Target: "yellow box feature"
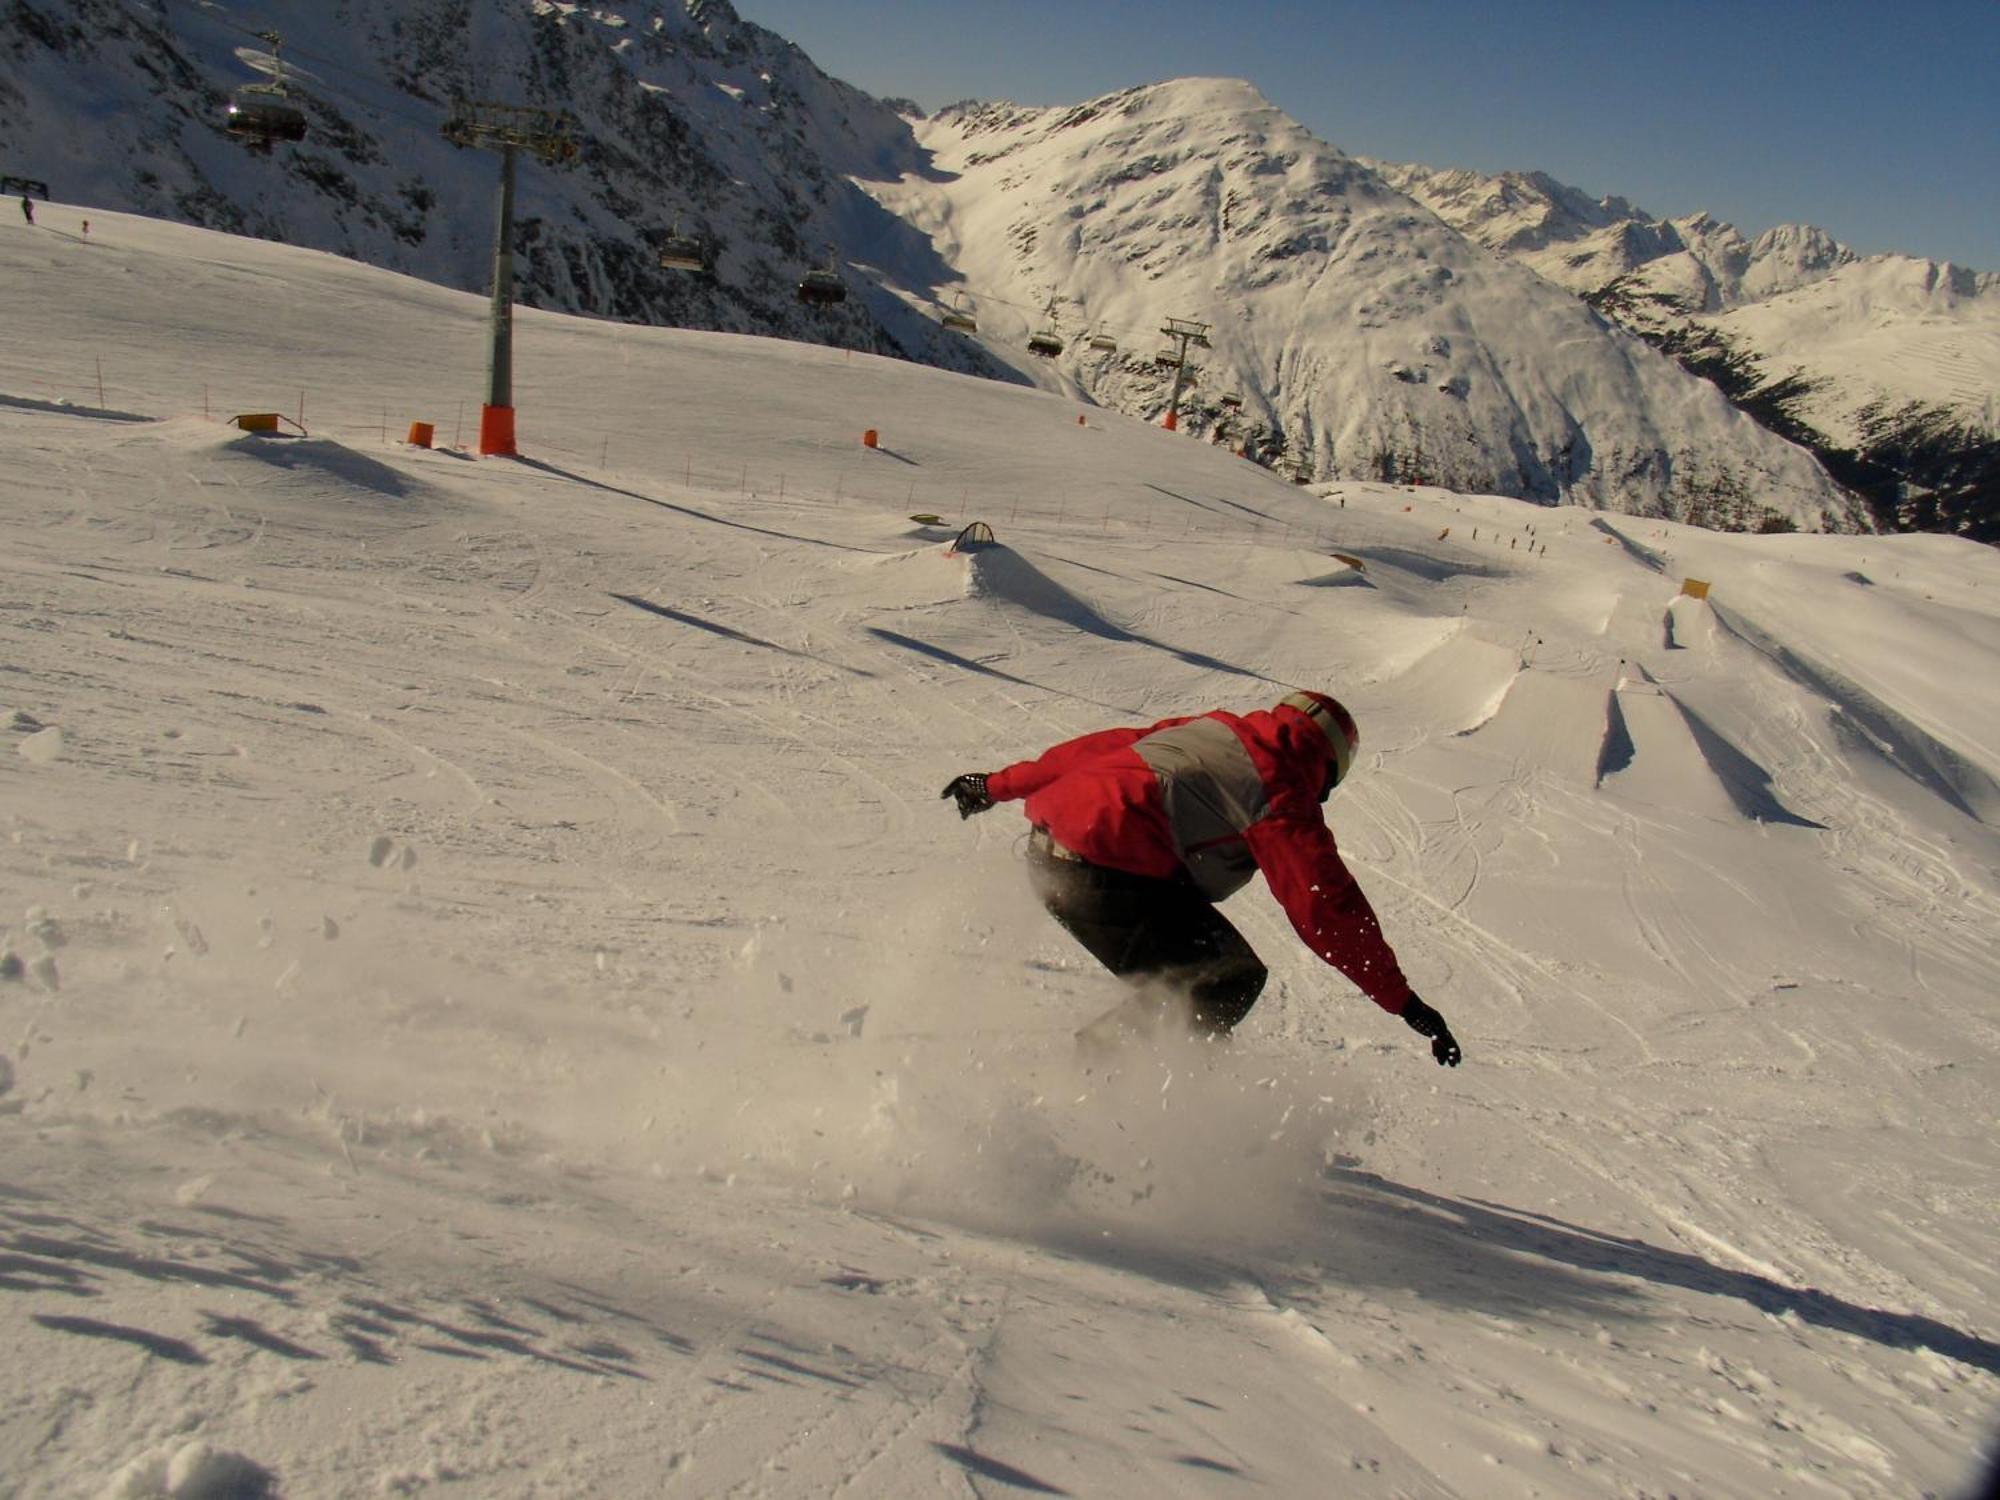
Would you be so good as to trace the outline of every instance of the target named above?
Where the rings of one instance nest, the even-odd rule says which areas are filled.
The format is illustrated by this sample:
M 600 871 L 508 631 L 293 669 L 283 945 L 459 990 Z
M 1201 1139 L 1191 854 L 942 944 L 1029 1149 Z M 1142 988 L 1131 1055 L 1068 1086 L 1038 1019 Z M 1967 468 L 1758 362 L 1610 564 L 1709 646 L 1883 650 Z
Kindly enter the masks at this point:
M 274 432 L 278 430 L 281 415 L 274 413 L 245 413 L 238 415 L 233 419 L 236 425 L 246 432 Z
M 1709 593 L 1710 585 L 1709 581 L 1691 578 L 1687 578 L 1682 581 L 1681 594 L 1699 599 L 1706 599 Z

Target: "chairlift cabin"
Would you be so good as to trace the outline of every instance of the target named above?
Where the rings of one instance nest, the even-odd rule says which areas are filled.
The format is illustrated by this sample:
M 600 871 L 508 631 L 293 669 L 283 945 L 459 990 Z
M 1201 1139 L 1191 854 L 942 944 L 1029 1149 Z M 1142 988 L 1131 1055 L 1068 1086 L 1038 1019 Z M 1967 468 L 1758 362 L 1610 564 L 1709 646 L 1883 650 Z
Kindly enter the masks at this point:
M 955 294 L 953 306 L 945 310 L 940 319 L 942 326 L 948 330 L 970 334 L 977 332 L 978 325 L 975 317 L 963 308 L 963 292 Z
M 1053 358 L 1063 353 L 1065 346 L 1064 342 L 1055 330 L 1055 310 L 1058 298 L 1052 295 L 1044 312 L 1049 325 L 1031 334 L 1027 341 L 1028 351 L 1043 358 Z
M 1096 352 L 1115 353 L 1118 349 L 1118 341 L 1100 326 L 1089 336 L 1088 345 L 1091 350 Z
M 1241 395 L 1232 391 L 1221 395 L 1218 399 L 1220 406 L 1233 411 L 1238 410 L 1243 406 L 1243 399 Z
M 707 271 L 703 242 L 697 236 L 681 234 L 677 221 L 675 228 L 664 241 L 659 257 L 661 268 L 699 273 Z
M 845 284 L 835 271 L 815 268 L 807 273 L 797 286 L 797 297 L 803 303 L 813 306 L 827 306 L 844 302 L 847 295 Z
M 284 86 L 284 73 L 279 56 L 283 40 L 275 31 L 259 34 L 273 45 L 271 81 L 243 86 L 235 91 L 225 113 L 224 128 L 227 133 L 243 141 L 253 149 L 268 153 L 276 142 L 298 142 L 307 135 L 307 119 L 303 111 L 291 101 Z
M 847 299 L 847 287 L 835 268 L 836 258 L 833 248 L 829 245 L 827 266 L 808 270 L 797 286 L 797 297 L 800 302 L 810 306 L 821 307 L 839 304 Z
M 280 89 L 263 85 L 251 85 L 237 91 L 226 110 L 225 130 L 255 149 L 268 152 L 276 142 L 298 142 L 307 134 L 307 116 Z

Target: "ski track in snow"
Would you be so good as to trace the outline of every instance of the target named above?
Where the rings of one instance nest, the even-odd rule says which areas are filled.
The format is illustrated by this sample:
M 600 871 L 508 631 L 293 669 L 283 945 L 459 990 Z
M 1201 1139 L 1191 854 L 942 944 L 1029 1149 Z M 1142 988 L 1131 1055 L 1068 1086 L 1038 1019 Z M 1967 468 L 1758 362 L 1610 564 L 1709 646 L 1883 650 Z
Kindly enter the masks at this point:
M 1977 643 L 2000 595 L 1991 553 L 1920 538 L 1724 538 L 1627 518 L 1613 546 L 1586 513 L 1379 485 L 1314 495 L 1199 445 L 1028 392 L 782 344 L 625 329 L 615 474 L 559 452 L 552 470 L 381 445 L 375 403 L 429 401 L 440 334 L 478 315 L 470 300 L 312 257 L 327 328 L 305 369 L 255 338 L 296 253 L 103 214 L 93 232 L 121 249 L 54 273 L 26 234 L 0 232 L 0 281 L 35 287 L 0 383 L 32 392 L 12 361 L 119 306 L 167 305 L 190 249 L 256 276 L 188 291 L 175 316 L 223 341 L 248 386 L 311 381 L 325 424 L 289 447 L 189 416 L 172 329 L 118 345 L 120 420 L 0 401 L 10 471 L 0 748 L 0 1321 L 21 1357 L 0 1384 L 0 1477 L 14 1494 L 278 1494 L 1006 1494 L 1865 1497 L 1952 1493 L 1971 1478 L 2000 1400 L 1993 1266 L 2000 1031 L 1987 1012 L 2000 912 L 1993 830 L 1854 738 L 1836 702 L 1672 592 L 1684 570 L 1869 692 L 1991 776 L 1992 661 L 1900 673 L 1869 654 L 1871 630 Z M 1235 1047 L 1138 1053 L 1112 1075 L 1079 1071 L 1069 1037 L 1116 992 L 1032 907 L 1012 808 L 961 824 L 936 789 L 1101 724 L 1275 699 L 1281 683 L 1335 686 L 1364 724 L 1364 766 L 1328 811 L 1416 986 L 1451 1018 L 1469 1053 L 1453 1073 L 1299 947 L 1261 888 L 1228 906 L 1273 970 L 1266 998 Z M 595 385 L 605 329 L 522 316 L 523 413 Z M 908 510 L 991 518 L 1006 551 L 958 558 Z M 855 456 L 878 412 L 925 488 Z M 691 483 L 684 426 L 734 474 Z M 1336 547 L 1368 561 L 1361 583 L 1326 586 Z M 1492 542 L 1534 526 L 1546 557 Z M 1606 758 L 1620 701 L 1630 756 Z

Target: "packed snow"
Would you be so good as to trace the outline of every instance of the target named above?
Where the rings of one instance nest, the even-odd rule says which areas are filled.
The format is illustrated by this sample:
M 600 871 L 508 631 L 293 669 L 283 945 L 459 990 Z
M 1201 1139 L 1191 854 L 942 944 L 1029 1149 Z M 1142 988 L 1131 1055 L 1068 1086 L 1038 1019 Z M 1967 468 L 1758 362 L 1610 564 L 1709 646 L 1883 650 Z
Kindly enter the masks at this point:
M 515 331 L 522 460 L 469 457 L 482 374 L 484 301 L 324 255 L 120 215 L 55 205 L 0 227 L 0 440 L 7 476 L 0 739 L 0 1488 L 22 1496 L 1228 1494 L 1461 1497 L 1958 1497 L 1974 1482 L 2000 1413 L 1996 967 L 2000 936 L 2000 558 L 1945 537 L 1740 536 L 1429 488 L 1291 485 L 1212 446 L 1046 393 L 814 346 L 523 314 Z M 1337 692 L 1363 725 L 1362 760 L 1328 815 L 1416 985 L 1466 1045 L 1456 1071 L 1303 950 L 1260 885 L 1228 904 L 1274 976 L 1232 1045 L 1139 1048 L 1109 1077 L 1077 1067 L 1072 1034 L 1119 994 L 1027 894 L 1016 808 L 961 823 L 938 789 L 1103 725 L 1268 703 L 1297 686 Z M 1000 545 L 950 549 L 980 519 Z

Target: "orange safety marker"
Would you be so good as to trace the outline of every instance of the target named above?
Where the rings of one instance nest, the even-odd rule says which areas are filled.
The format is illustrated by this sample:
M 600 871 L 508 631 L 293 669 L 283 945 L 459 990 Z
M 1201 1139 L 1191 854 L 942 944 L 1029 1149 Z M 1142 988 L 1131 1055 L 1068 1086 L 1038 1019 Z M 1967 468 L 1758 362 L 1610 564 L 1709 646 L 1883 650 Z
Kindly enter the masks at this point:
M 878 431 L 874 429 L 868 429 L 863 432 L 861 441 L 863 446 L 870 449 L 876 449 L 878 445 Z
M 425 422 L 413 421 L 410 425 L 406 441 L 409 446 L 425 449 L 431 449 L 434 436 L 434 424 Z

